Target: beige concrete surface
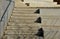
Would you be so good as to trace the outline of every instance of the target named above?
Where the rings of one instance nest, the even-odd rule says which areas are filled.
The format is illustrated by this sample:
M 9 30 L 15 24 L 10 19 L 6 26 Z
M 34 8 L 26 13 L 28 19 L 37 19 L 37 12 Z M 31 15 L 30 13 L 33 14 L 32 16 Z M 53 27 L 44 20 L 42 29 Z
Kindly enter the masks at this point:
M 58 5 L 57 2 L 53 2 L 53 0 L 24 0 L 24 3 L 29 3 L 30 6 L 28 7 L 60 7 L 59 3 Z
M 50 10 L 50 9 L 41 9 L 41 13 L 40 14 L 36 14 L 34 13 L 38 8 L 31 8 L 29 7 L 27 8 L 27 6 L 19 0 L 15 0 L 15 7 L 6 28 L 5 28 L 5 33 L 4 33 L 5 35 L 3 36 L 3 39 L 17 39 L 18 37 L 21 37 L 19 39 L 38 39 L 38 37 L 35 35 L 37 33 L 39 28 L 41 28 L 42 27 L 44 29 L 44 39 L 60 39 L 59 35 L 60 36 L 60 16 L 59 16 L 60 14 L 59 13 L 60 12 L 59 9 L 52 9 Z M 42 23 L 35 23 L 35 20 L 39 17 L 41 17 L 42 18 Z M 50 12 L 48 13 L 48 12 Z M 51 14 L 49 15 L 49 14 Z M 37 4 L 36 4 L 37 5 Z M 56 11 L 55 10 L 56 10 Z M 54 12 L 55 11 L 55 12 Z

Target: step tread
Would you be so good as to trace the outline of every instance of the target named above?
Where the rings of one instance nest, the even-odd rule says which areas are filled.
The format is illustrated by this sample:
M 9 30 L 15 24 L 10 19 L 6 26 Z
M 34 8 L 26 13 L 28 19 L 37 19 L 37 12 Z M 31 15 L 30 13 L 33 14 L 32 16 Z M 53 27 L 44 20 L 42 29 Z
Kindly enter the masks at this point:
M 11 16 L 11 19 L 22 20 L 34 20 L 38 18 L 36 17 L 18 17 L 20 16 L 17 17 Z
M 17 14 L 18 13 L 14 14 L 13 12 L 12 16 L 19 16 L 20 18 L 20 16 L 24 17 L 22 16 L 27 17 L 34 17 L 35 15 L 35 17 L 39 15 L 37 14 L 19 14 L 21 13 Z

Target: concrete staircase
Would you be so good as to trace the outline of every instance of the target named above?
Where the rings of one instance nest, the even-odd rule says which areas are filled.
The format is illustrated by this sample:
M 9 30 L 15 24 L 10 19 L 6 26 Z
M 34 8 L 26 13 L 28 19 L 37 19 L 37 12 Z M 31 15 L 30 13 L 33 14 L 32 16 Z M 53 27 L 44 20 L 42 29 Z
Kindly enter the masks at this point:
M 60 28 L 58 26 L 57 29 L 56 29 L 56 27 L 53 27 L 51 25 L 46 25 L 44 23 L 46 22 L 40 24 L 40 23 L 35 23 L 35 20 L 40 16 L 40 14 L 36 14 L 34 13 L 38 8 L 30 8 L 26 6 L 23 3 L 21 3 L 19 1 L 20 5 L 18 4 L 18 5 L 15 5 L 15 7 L 12 14 L 11 17 L 7 25 L 7 27 L 5 28 L 5 31 L 4 31 L 4 36 L 3 36 L 3 39 L 38 39 L 38 37 L 35 35 L 38 32 L 38 30 L 41 27 L 44 29 L 44 39 L 60 39 L 58 36 L 60 36 L 59 32 L 60 33 L 60 31 L 56 30 Z M 20 5 L 22 5 L 20 6 Z M 24 6 L 23 5 L 24 5 Z M 23 7 L 22 7 L 23 6 Z M 44 25 L 43 24 L 44 24 Z

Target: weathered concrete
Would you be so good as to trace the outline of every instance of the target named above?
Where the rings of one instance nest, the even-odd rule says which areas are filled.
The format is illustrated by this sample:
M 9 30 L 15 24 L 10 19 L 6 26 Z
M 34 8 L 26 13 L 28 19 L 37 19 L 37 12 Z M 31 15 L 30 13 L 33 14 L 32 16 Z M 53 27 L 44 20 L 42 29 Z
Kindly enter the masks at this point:
M 60 4 L 56 4 L 59 2 L 54 2 L 54 0 L 24 0 L 24 3 L 29 3 L 29 7 L 60 7 Z
M 59 12 L 60 12 L 60 9 L 42 9 L 40 10 L 40 14 L 35 14 L 34 11 L 36 11 L 37 8 L 31 8 L 31 7 L 29 7 L 27 8 L 27 6 L 25 6 L 25 4 L 22 3 L 20 0 L 17 0 L 15 1 L 16 2 L 14 10 L 9 21 L 7 27 L 5 28 L 5 33 L 4 34 L 6 35 L 3 37 L 4 39 L 6 38 L 6 39 L 17 39 L 19 37 L 19 39 L 38 39 L 38 37 L 35 35 L 37 33 L 38 29 L 42 27 L 44 29 L 44 39 L 59 39 L 60 38 L 59 36 L 60 36 L 59 32 L 60 33 L 60 13 Z M 35 20 L 39 17 L 41 17 L 42 18 L 42 23 L 35 23 Z M 4 37 L 6 37 L 4 38 Z M 18 1 L 18 2 L 17 1 Z M 23 7 L 22 7 L 23 6 Z M 55 12 L 54 12 L 55 11 Z M 58 13 L 57 12 L 58 12 Z

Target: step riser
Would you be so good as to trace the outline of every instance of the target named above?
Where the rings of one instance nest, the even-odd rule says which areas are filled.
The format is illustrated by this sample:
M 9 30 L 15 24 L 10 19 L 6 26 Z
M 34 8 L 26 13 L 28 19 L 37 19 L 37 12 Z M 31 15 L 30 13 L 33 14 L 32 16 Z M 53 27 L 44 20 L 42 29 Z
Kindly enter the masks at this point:
M 12 11 L 15 12 L 21 12 L 30 13 L 28 12 L 33 13 L 36 11 Z
M 19 25 L 21 26 L 8 26 L 7 29 L 13 29 L 24 28 L 34 28 L 32 27 L 36 28 L 40 28 L 37 26 L 31 26 L 23 25 L 25 26 L 21 25 L 23 26 Z
M 12 12 L 17 11 L 28 12 L 26 11 L 32 12 L 36 10 L 15 10 Z
M 12 13 L 14 14 L 11 16 L 16 17 L 14 16 L 19 17 L 17 16 L 22 17 L 35 17 L 39 15 L 37 14 L 22 14 L 18 13 L 20 14 L 16 14 Z
M 7 30 L 16 30 L 20 29 L 18 30 L 23 29 L 30 29 L 32 31 L 33 30 L 34 32 L 37 28 L 38 29 L 40 28 L 36 26 L 29 27 L 31 26 L 24 26 L 18 27 L 20 26 L 16 27 L 7 27 Z M 53 27 L 52 28 L 48 26 L 48 27 L 43 26 L 41 27 L 45 30 L 44 31 L 48 29 L 49 31 L 49 29 L 52 30 L 58 30 L 59 29 L 60 30 L 59 28 Z M 33 29 L 33 27 L 34 27 L 34 28 Z
M 31 23 L 35 21 L 33 20 L 10 20 L 10 22 L 19 22 L 17 23 L 22 22 L 31 22 Z
M 18 25 L 20 24 L 15 22 L 9 22 L 8 25 Z M 33 24 L 31 23 L 20 23 L 21 24 Z M 35 24 L 40 24 L 38 23 L 32 23 Z
M 13 12 L 13 14 L 36 14 L 34 12 L 30 13 L 31 12 Z
M 11 26 L 16 26 L 16 25 L 21 27 L 25 26 L 23 27 L 39 27 L 39 29 L 42 25 L 42 27 L 46 27 L 49 28 L 47 27 L 56 28 L 60 28 L 60 26 L 54 25 L 56 26 L 50 25 L 44 25 L 36 23 L 37 24 L 25 24 L 27 23 L 21 24 L 23 23 L 19 24 L 19 23 L 15 25 L 15 23 L 11 23 L 13 22 L 7 24 Z
M 11 19 L 22 20 L 34 20 L 38 18 L 36 17 L 11 17 Z
M 33 26 L 38 26 L 42 24 L 36 23 L 35 23 L 31 24 L 33 23 L 29 24 L 23 23 L 25 24 L 22 23 L 18 24 L 20 23 L 16 24 L 11 22 L 11 24 L 9 21 L 8 25 L 12 26 L 16 26 L 17 25 L 21 26 L 28 25 L 26 26 L 30 25 L 30 27 Z
M 17 24 L 20 23 L 25 23 L 29 24 L 32 23 L 36 23 L 34 22 L 16 22 Z M 14 23 L 14 22 L 13 21 L 13 23 Z
M 14 11 L 34 11 L 38 9 L 21 9 L 15 8 Z
M 38 9 L 20 9 L 16 8 L 18 9 L 14 9 L 14 11 L 34 11 Z
M 38 8 L 26 7 L 16 7 L 13 9 L 17 9 L 26 10 L 30 10 L 34 9 L 34 10 L 38 9 Z

